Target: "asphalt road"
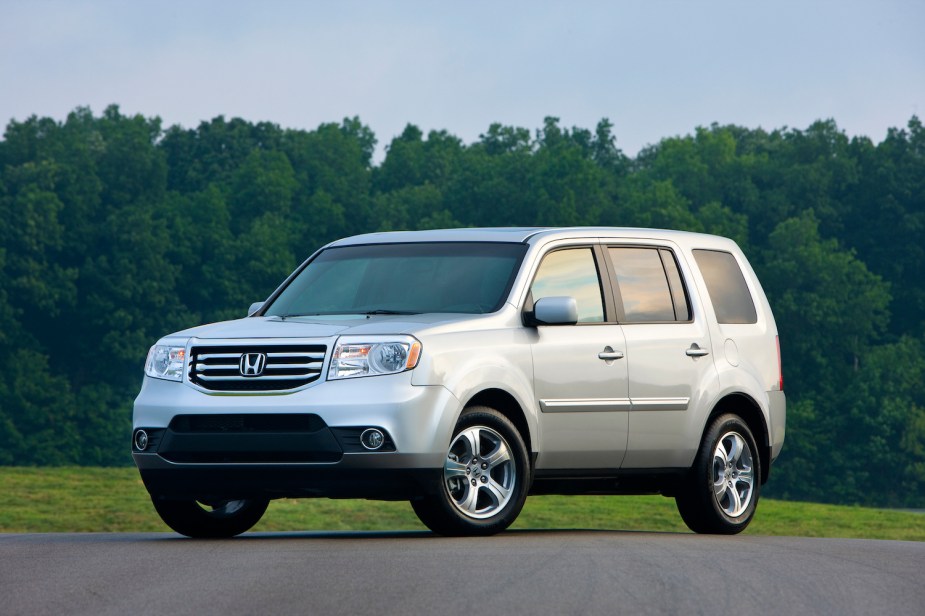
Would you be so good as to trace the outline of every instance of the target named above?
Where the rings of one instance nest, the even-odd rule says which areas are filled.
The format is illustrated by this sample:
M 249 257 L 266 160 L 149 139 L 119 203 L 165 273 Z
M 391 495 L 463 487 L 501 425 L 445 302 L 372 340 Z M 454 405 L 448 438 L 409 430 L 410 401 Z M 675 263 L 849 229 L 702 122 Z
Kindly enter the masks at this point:
M 714 537 L 683 534 L 600 531 L 515 531 L 487 539 L 446 539 L 423 532 L 377 533 L 258 533 L 231 540 L 193 541 L 171 534 L 52 534 L 0 535 L 0 615 L 23 614 L 464 614 L 468 616 L 501 616 L 509 614 L 713 614 L 740 616 L 751 614 L 925 615 L 925 543 L 776 537 Z

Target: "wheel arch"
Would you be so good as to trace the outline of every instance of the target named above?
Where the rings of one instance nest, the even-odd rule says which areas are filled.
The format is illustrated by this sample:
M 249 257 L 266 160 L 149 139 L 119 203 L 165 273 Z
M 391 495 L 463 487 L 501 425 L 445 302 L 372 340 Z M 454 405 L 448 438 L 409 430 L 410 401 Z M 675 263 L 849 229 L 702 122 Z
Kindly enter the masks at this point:
M 726 395 L 717 402 L 706 421 L 701 435 L 701 439 L 717 416 L 729 413 L 740 417 L 750 429 L 756 441 L 761 464 L 761 476 L 760 481 L 762 485 L 766 482 L 769 476 L 771 461 L 771 449 L 767 424 L 760 406 L 752 397 L 742 393 L 732 393 Z
M 462 408 L 481 405 L 487 406 L 496 410 L 512 422 L 519 432 L 524 440 L 527 450 L 531 455 L 535 453 L 533 446 L 533 440 L 530 427 L 525 413 L 522 407 L 515 397 L 507 391 L 496 388 L 490 388 L 478 392 L 469 398 Z

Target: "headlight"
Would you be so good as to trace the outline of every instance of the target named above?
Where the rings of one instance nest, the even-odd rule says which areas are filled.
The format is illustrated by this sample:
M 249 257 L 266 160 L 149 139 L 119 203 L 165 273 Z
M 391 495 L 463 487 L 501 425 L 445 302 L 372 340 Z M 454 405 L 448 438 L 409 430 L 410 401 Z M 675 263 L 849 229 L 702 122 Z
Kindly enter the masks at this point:
M 185 346 L 154 345 L 149 350 L 145 366 L 145 374 L 151 377 L 177 381 L 182 381 L 183 370 L 185 361 Z
M 328 375 L 328 380 L 379 375 L 392 374 L 412 369 L 417 365 L 422 349 L 420 342 L 409 336 L 378 336 L 358 337 L 346 336 L 339 339 L 334 349 Z

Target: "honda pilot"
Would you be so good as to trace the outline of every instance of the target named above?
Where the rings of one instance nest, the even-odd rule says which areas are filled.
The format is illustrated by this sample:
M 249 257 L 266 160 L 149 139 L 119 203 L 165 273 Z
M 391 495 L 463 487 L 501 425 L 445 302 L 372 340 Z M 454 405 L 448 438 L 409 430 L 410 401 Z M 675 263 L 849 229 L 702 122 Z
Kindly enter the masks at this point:
M 784 440 L 786 414 L 777 330 L 768 301 L 742 250 L 730 239 L 688 232 L 622 228 L 498 228 L 376 233 L 336 240 L 315 252 L 264 301 L 252 305 L 246 318 L 196 327 L 164 336 L 148 352 L 143 383 L 134 405 L 132 455 L 157 512 L 170 529 L 191 537 L 229 537 L 245 532 L 258 522 L 272 499 L 314 497 L 407 500 L 424 525 L 441 535 L 491 535 L 513 523 L 531 494 L 660 494 L 674 498 L 684 523 L 698 533 L 738 533 L 748 525 Z

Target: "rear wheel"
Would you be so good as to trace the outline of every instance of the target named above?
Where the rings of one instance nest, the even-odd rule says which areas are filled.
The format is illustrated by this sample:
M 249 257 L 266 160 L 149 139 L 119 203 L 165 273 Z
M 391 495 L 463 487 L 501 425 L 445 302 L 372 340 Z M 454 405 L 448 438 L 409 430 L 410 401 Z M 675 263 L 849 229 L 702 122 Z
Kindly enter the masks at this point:
M 737 534 L 747 527 L 755 513 L 760 491 L 760 460 L 753 436 L 747 425 L 738 416 L 727 414 L 715 419 L 705 434 L 686 485 L 677 494 L 676 501 L 679 512 L 689 528 L 698 533 L 721 534 Z
M 453 536 L 466 535 L 491 535 L 506 529 L 516 518 L 523 506 L 529 489 L 530 468 L 528 455 L 522 438 L 514 425 L 500 413 L 488 407 L 477 406 L 465 410 L 457 423 L 445 460 L 439 486 L 435 495 L 410 502 L 414 511 L 425 525 L 438 534 Z
M 193 500 L 164 500 L 152 498 L 153 505 L 163 521 L 173 530 L 183 535 L 193 538 L 224 538 L 236 536 L 252 528 L 261 518 L 268 506 L 268 499 L 244 499 L 220 501 L 206 504 Z

